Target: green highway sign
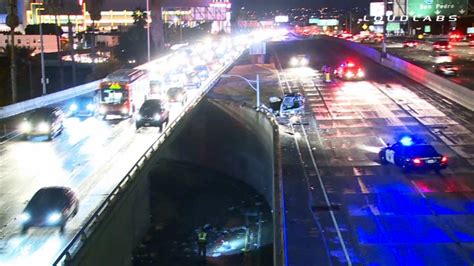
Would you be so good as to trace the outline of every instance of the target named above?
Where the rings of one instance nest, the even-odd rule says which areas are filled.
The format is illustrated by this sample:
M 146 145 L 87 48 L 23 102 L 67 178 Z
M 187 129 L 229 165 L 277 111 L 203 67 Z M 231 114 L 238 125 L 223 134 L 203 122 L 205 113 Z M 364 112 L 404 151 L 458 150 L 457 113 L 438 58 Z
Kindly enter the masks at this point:
M 395 31 L 399 31 L 400 29 L 400 23 L 394 22 L 389 22 L 387 25 L 386 29 L 388 32 Z
M 310 18 L 309 20 L 309 24 L 317 24 L 319 26 L 335 26 L 339 25 L 339 21 L 336 19 L 326 19 Z
M 455 15 L 462 16 L 467 14 L 468 6 L 468 0 L 408 0 L 407 8 L 409 16 L 425 17 L 427 16 L 434 17 L 439 15 L 446 16 Z

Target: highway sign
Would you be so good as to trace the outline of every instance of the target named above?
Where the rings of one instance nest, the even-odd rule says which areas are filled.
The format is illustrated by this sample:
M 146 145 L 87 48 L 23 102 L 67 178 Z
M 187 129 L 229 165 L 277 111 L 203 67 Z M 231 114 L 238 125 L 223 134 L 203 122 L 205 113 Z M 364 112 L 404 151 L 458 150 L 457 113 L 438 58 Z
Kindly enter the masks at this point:
M 468 0 L 408 0 L 408 15 L 411 16 L 423 17 L 428 16 L 432 17 L 440 15 L 446 16 L 455 15 L 461 16 L 467 14 L 468 6 Z

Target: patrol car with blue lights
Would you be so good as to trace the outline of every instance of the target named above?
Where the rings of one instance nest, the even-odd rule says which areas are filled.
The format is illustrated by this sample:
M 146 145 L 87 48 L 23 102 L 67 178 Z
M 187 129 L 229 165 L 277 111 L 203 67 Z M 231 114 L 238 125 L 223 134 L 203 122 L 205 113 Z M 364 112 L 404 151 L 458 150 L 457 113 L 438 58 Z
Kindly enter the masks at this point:
M 380 150 L 379 155 L 380 161 L 383 165 L 388 163 L 396 165 L 400 167 L 406 172 L 417 169 L 428 169 L 438 171 L 446 168 L 448 164 L 448 157 L 442 155 L 435 150 L 433 146 L 425 143 L 410 136 L 403 137 L 397 142 L 391 145 L 389 144 Z

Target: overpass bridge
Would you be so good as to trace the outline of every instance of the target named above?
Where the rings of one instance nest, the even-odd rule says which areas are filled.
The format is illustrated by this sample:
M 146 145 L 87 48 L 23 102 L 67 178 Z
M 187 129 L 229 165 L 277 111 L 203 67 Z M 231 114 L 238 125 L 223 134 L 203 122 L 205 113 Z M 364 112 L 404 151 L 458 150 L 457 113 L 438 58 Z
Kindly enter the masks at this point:
M 214 165 L 209 161 L 203 161 L 206 157 L 221 161 L 216 170 L 222 171 L 248 182 L 264 196 L 269 206 L 273 206 L 273 126 L 270 118 L 264 113 L 249 109 L 240 114 L 232 114 L 232 108 L 224 104 L 210 103 L 206 98 L 207 93 L 219 79 L 220 75 L 228 70 L 249 45 L 244 39 L 236 37 L 226 54 L 233 55 L 213 69 L 208 80 L 198 89 L 190 91 L 190 99 L 184 107 L 172 106 L 170 124 L 158 137 L 154 131 L 136 132 L 130 121 L 113 120 L 105 122 L 89 119 L 83 121 L 72 118 L 66 119 L 64 134 L 52 142 L 45 143 L 38 139 L 28 142 L 17 140 L 17 132 L 11 132 L 1 144 L 2 209 L 0 219 L 3 226 L 0 230 L 0 265 L 60 265 L 67 263 L 89 265 L 99 262 L 110 265 L 125 264 L 133 248 L 143 236 L 149 224 L 149 208 L 147 188 L 149 171 L 157 161 L 163 158 L 182 160 L 210 166 Z M 66 233 L 62 235 L 52 230 L 34 230 L 27 235 L 22 235 L 17 218 L 30 196 L 42 186 L 61 185 L 72 187 L 78 194 L 81 203 L 79 213 L 67 226 Z M 214 123 L 216 118 L 208 113 L 214 114 L 234 125 L 234 129 L 250 137 L 255 134 L 258 138 L 246 142 L 251 153 L 255 153 L 252 157 L 233 162 L 224 153 L 230 149 L 236 149 L 236 143 L 226 143 L 224 138 L 219 139 L 216 132 L 215 143 L 208 143 L 198 138 L 213 132 L 203 132 L 202 124 Z M 69 98 L 95 91 L 100 80 L 61 92 L 45 96 L 0 109 L 1 118 L 7 118 L 43 106 L 68 107 Z M 139 67 L 151 70 L 172 63 L 179 51 Z M 191 132 L 197 133 L 196 138 L 187 140 L 182 131 L 188 131 L 192 128 Z M 256 167 L 254 157 L 265 158 Z M 255 128 L 247 129 L 246 124 L 255 124 Z M 203 143 L 190 150 L 192 143 Z M 115 215 L 118 209 L 125 211 Z M 252 170 L 258 167 L 262 172 Z M 203 150 L 208 152 L 203 158 Z M 241 169 L 243 163 L 248 166 Z M 245 171 L 239 176 L 239 171 Z M 137 209 L 137 205 L 144 208 Z

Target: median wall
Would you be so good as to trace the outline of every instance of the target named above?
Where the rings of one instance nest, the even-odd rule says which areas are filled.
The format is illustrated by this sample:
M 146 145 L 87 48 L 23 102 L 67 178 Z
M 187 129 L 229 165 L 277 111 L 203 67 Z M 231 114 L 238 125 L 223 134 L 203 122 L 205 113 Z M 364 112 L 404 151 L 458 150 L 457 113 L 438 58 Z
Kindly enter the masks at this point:
M 329 37 L 324 37 L 333 42 L 335 42 L 369 58 L 376 62 L 397 72 L 423 85 L 437 93 L 459 104 L 472 111 L 474 110 L 474 91 L 453 82 L 435 74 L 425 69 L 392 55 L 388 55 L 387 58 L 381 58 L 381 52 L 373 48 L 355 42 Z

